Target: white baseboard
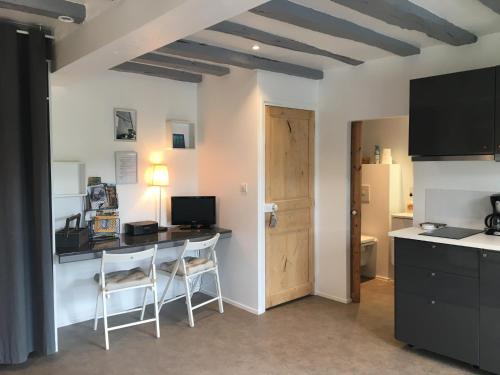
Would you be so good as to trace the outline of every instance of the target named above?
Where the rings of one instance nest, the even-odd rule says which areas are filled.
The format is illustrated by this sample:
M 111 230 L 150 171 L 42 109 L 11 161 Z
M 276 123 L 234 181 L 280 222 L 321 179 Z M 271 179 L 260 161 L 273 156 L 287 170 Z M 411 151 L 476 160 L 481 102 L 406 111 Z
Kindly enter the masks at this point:
M 352 302 L 351 298 L 346 298 L 335 296 L 316 290 L 314 294 L 318 296 L 332 300 L 338 302 L 346 304 L 348 304 Z
M 258 309 L 253 308 L 246 305 L 230 299 L 226 297 L 223 297 L 223 301 L 231 305 L 256 315 L 260 315 Z
M 256 315 L 260 315 L 259 311 L 257 309 L 253 308 L 241 303 L 228 298 L 223 296 L 223 302 L 227 303 L 231 305 Z M 215 298 L 217 296 L 211 291 L 209 291 L 201 289 L 200 292 Z

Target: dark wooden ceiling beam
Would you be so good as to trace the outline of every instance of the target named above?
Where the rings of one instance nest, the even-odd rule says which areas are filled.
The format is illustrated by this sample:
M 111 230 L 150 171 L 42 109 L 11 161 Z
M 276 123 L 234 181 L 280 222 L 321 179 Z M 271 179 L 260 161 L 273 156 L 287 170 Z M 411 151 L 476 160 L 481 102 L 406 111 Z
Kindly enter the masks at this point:
M 218 63 L 236 66 L 248 69 L 259 69 L 312 79 L 323 79 L 323 72 L 319 70 L 284 62 L 279 61 L 218 47 L 187 40 L 180 40 L 160 48 L 156 52 L 213 62 Z
M 500 14 L 500 0 L 480 0 L 481 3 L 489 8 L 495 12 L 499 14 Z
M 249 11 L 255 14 L 277 20 L 318 32 L 355 41 L 383 49 L 392 53 L 402 56 L 416 55 L 420 53 L 420 48 L 405 42 L 379 33 L 346 20 L 332 16 L 298 4 L 285 0 L 272 0 Z
M 133 62 L 148 65 L 157 66 L 165 68 L 170 68 L 204 74 L 209 74 L 219 76 L 223 76 L 230 73 L 230 69 L 224 66 L 214 65 L 196 61 L 181 59 L 176 57 L 153 53 L 148 53 L 130 61 Z
M 240 24 L 228 21 L 224 21 L 207 29 L 241 37 L 266 44 L 295 51 L 327 57 L 352 65 L 359 65 L 363 63 L 363 61 L 358 60 L 315 47 L 298 41 L 273 34 Z
M 86 17 L 86 9 L 84 5 L 64 0 L 0 0 L 0 8 L 10 9 L 22 12 L 44 16 L 56 19 L 60 17 L 69 17 L 74 20 L 75 23 L 82 23 Z
M 419 31 L 424 33 L 430 37 L 439 40 L 448 44 L 458 46 L 477 42 L 477 36 L 463 29 L 427 10 L 407 0 L 330 0 L 349 8 L 392 25 L 398 26 L 404 29 Z
M 202 76 L 198 74 L 191 73 L 178 70 L 164 68 L 156 66 L 147 65 L 131 62 L 127 62 L 114 67 L 111 70 L 122 72 L 133 73 L 156 77 L 169 79 L 186 82 L 196 83 L 200 83 L 202 80 Z

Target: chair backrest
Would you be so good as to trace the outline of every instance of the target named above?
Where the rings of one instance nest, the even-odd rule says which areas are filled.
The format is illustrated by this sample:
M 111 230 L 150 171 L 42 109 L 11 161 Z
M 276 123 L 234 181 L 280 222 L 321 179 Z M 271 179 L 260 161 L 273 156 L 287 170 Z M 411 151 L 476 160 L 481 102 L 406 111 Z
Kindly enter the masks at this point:
M 190 240 L 186 240 L 185 244 L 184 244 L 186 251 L 195 251 L 215 248 L 216 245 L 219 239 L 220 235 L 218 232 L 215 236 L 210 239 L 202 241 L 191 242 Z
M 140 261 L 144 260 L 149 259 L 149 276 L 155 278 L 156 278 L 155 262 L 157 251 L 157 245 L 153 246 L 155 247 L 149 249 L 135 252 L 123 253 L 109 253 L 105 251 L 102 252 L 101 271 L 101 281 L 102 285 L 105 285 L 105 266 L 108 264 L 115 264 L 128 262 L 135 261 Z

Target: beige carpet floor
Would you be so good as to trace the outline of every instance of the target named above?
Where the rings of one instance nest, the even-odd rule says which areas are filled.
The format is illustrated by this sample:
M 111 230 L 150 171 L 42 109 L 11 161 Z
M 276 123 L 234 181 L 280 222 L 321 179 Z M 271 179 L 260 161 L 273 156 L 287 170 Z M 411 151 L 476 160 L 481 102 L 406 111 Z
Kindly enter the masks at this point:
M 482 373 L 468 365 L 423 351 L 411 349 L 393 338 L 393 283 L 373 279 L 362 284 L 362 303 L 347 305 L 314 296 L 301 299 L 270 310 L 259 317 L 226 304 L 224 315 L 218 314 L 215 303 L 201 309 L 195 313 L 196 328 L 188 328 L 183 300 L 170 305 L 161 312 L 161 339 L 153 338 L 154 328 L 152 324 L 135 327 L 110 333 L 111 351 L 103 350 L 104 340 L 101 323 L 98 333 L 92 330 L 92 322 L 87 322 L 59 329 L 60 353 L 47 358 L 32 358 L 27 365 L 16 367 L 0 367 L 1 374 L 66 375 L 93 374 L 108 375 L 199 374 L 459 374 Z

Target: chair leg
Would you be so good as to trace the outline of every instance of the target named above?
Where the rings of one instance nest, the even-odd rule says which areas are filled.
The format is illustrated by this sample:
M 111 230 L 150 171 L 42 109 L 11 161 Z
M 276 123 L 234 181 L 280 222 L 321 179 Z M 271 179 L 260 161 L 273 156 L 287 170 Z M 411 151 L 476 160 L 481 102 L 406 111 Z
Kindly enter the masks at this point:
M 190 285 L 190 292 L 191 290 L 190 298 L 192 299 L 196 290 L 196 289 L 200 276 L 197 276 Z M 190 282 L 189 279 L 188 282 Z
M 96 303 L 95 313 L 94 324 L 94 331 L 97 331 L 98 325 L 98 312 L 99 300 L 101 297 L 101 293 L 99 292 L 97 296 Z
M 222 296 L 221 292 L 220 281 L 219 277 L 218 268 L 215 269 L 216 282 L 218 298 L 219 312 L 222 313 L 224 312 L 223 305 Z
M 194 327 L 194 322 L 192 306 L 191 301 L 191 294 L 190 290 L 189 281 L 188 279 L 185 275 L 183 278 L 185 283 L 186 293 L 186 301 L 188 314 L 188 318 L 190 327 Z
M 159 303 L 158 306 L 160 312 L 163 306 L 169 289 L 172 283 L 175 276 L 171 274 L 168 280 L 162 295 Z
M 106 350 L 109 350 L 109 340 L 108 329 L 107 312 L 106 293 L 104 292 L 102 292 L 103 308 L 103 319 L 104 323 L 105 339 L 105 346 Z
M 159 316 L 158 301 L 157 291 L 157 287 L 156 284 L 152 287 L 154 302 L 154 310 L 156 322 L 155 321 L 156 329 L 156 337 L 159 338 L 160 338 Z
M 141 321 L 144 320 L 145 311 L 146 305 L 146 301 L 148 288 L 145 288 L 144 292 L 142 308 L 141 313 L 140 319 Z

